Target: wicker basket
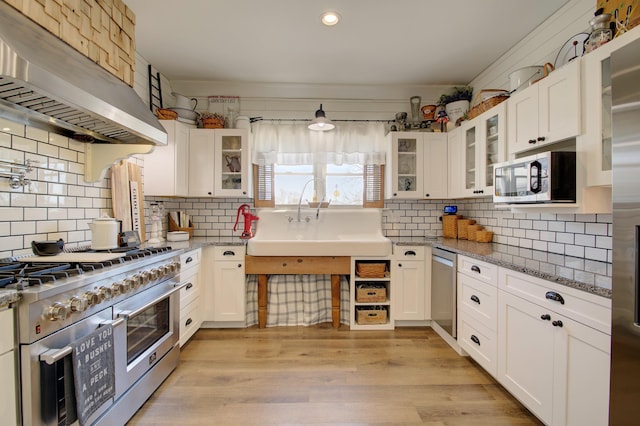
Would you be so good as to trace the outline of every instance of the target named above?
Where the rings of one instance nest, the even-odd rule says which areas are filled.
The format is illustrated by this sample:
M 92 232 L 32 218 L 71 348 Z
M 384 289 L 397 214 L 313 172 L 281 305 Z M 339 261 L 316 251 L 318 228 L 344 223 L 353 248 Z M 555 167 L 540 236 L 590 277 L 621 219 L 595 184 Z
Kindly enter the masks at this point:
M 481 230 L 476 232 L 476 241 L 484 243 L 488 243 L 492 241 L 493 236 L 493 232 L 484 230 Z
M 203 128 L 211 129 L 215 129 L 224 128 L 224 119 L 214 117 L 210 118 L 203 118 L 201 119 Z
M 380 283 L 363 283 L 356 286 L 356 302 L 363 303 L 371 303 L 382 302 L 386 301 L 386 288 L 384 284 Z
M 384 278 L 386 271 L 386 263 L 371 263 L 359 262 L 356 266 L 356 272 L 359 277 L 364 278 Z
M 478 231 L 484 230 L 484 226 L 475 224 L 473 225 L 469 225 L 467 228 L 467 239 L 470 241 L 477 241 L 476 239 L 476 235 Z
M 485 112 L 509 98 L 509 91 L 498 89 L 483 89 L 474 98 L 473 104 L 478 104 L 469 109 L 467 116 L 469 120 L 474 118 Z
M 157 118 L 163 120 L 175 120 L 179 117 L 178 116 L 177 112 L 168 109 L 158 108 L 156 111 Z
M 379 306 L 377 307 L 358 307 L 356 310 L 356 322 L 359 324 L 385 324 L 387 321 L 387 310 L 383 307 Z
M 467 239 L 468 237 L 467 233 L 467 229 L 469 225 L 474 225 L 476 222 L 476 220 L 470 219 L 460 219 L 457 223 L 457 238 L 460 239 Z
M 194 229 L 192 222 L 189 223 L 190 227 L 179 227 L 175 222 L 169 214 L 168 217 L 168 221 L 169 231 L 181 231 L 188 232 L 189 234 L 189 238 L 192 238 Z
M 445 215 L 442 217 L 443 227 L 443 237 L 448 238 L 457 238 L 457 221 L 463 217 L 460 215 Z

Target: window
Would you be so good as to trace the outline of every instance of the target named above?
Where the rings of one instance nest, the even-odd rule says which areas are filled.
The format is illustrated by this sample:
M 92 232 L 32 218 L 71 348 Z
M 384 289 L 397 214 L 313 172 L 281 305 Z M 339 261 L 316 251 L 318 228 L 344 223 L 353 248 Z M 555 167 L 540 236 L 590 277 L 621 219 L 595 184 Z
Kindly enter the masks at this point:
M 297 205 L 301 199 L 305 201 L 327 201 L 334 205 L 362 206 L 363 202 L 363 165 L 340 165 L 329 164 L 320 166 L 304 165 L 287 166 L 283 165 L 275 165 L 275 205 Z M 304 188 L 304 194 L 300 193 Z
M 377 208 L 382 208 L 384 204 L 384 165 L 328 165 L 322 166 L 302 165 L 272 165 L 262 166 L 254 165 L 254 206 L 259 207 L 275 207 L 275 205 L 298 205 L 301 199 L 303 203 L 310 201 L 330 201 L 331 205 L 346 206 L 359 206 Z

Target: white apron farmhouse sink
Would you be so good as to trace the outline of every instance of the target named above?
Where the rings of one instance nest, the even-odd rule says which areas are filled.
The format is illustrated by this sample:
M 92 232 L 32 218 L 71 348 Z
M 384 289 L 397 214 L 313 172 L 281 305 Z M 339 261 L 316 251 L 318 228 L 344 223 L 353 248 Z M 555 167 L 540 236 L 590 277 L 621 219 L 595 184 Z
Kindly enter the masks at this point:
M 260 209 L 257 213 L 260 219 L 256 223 L 257 229 L 253 238 L 248 241 L 246 254 L 254 256 L 386 256 L 391 254 L 392 248 L 391 241 L 383 236 L 381 222 L 381 211 L 377 209 L 322 209 L 316 217 L 316 209 L 303 209 L 298 222 L 298 210 L 270 209 Z

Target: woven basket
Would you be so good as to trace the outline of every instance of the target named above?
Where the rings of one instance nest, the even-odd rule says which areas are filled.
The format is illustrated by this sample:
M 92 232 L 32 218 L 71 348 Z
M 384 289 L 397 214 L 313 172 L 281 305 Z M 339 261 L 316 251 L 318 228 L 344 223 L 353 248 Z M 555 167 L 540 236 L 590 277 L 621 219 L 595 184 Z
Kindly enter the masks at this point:
M 211 118 L 203 118 L 201 119 L 203 128 L 214 129 L 224 128 L 224 119 L 213 117 Z
M 356 266 L 356 270 L 358 277 L 365 278 L 384 278 L 386 270 L 386 263 L 369 263 L 359 262 Z
M 478 104 L 469 109 L 467 116 L 469 120 L 474 118 L 485 112 L 509 98 L 509 91 L 498 89 L 483 89 L 474 98 L 473 104 Z
M 476 232 L 476 241 L 484 243 L 488 243 L 492 241 L 493 236 L 493 232 L 484 230 L 481 230 Z
M 168 109 L 158 108 L 156 111 L 157 118 L 163 120 L 176 120 L 178 116 L 177 112 Z
M 473 225 L 469 225 L 467 228 L 467 239 L 470 241 L 477 241 L 476 239 L 476 235 L 478 231 L 484 230 L 484 226 L 475 224 Z
M 467 233 L 467 229 L 469 225 L 474 225 L 476 222 L 476 220 L 470 219 L 460 219 L 457 223 L 457 238 L 460 239 L 466 239 L 468 238 Z
M 443 227 L 443 237 L 450 238 L 457 238 L 457 221 L 463 217 L 460 215 L 445 215 L 442 217 Z

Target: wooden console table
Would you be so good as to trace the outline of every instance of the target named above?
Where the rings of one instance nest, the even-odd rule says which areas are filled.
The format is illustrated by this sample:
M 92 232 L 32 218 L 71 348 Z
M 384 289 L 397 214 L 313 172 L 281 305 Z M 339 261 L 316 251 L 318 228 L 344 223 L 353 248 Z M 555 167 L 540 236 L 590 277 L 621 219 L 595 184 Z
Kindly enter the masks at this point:
M 249 256 L 245 256 L 245 273 L 258 275 L 258 322 L 259 328 L 266 328 L 268 305 L 267 291 L 268 275 L 295 275 L 300 274 L 331 275 L 332 313 L 332 326 L 337 329 L 340 325 L 340 275 L 350 275 L 351 260 L 349 256 L 334 257 L 330 256 Z

